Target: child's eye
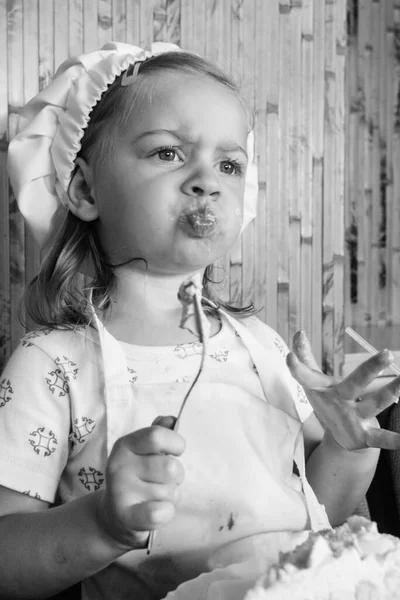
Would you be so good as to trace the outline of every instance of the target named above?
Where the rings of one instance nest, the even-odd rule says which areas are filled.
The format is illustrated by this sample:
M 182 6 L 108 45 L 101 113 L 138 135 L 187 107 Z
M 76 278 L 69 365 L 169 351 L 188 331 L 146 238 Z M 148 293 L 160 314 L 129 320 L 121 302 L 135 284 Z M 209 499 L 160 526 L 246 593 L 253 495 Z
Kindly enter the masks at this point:
M 229 159 L 230 160 L 225 160 L 220 163 L 220 171 L 228 175 L 241 175 L 243 172 L 243 165 L 239 162 L 235 160 Z
M 179 160 L 181 160 L 179 156 L 176 148 L 171 146 L 166 146 L 164 147 L 158 148 L 153 154 L 153 156 L 157 155 L 160 159 L 160 160 L 168 162 L 174 162 L 178 159 Z

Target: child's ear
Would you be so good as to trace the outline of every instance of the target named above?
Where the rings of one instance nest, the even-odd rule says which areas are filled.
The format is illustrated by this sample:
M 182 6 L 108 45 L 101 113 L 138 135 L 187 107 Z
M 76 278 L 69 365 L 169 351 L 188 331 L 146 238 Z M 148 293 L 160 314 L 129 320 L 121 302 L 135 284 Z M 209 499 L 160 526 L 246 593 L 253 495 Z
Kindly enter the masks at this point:
M 69 195 L 68 208 L 73 214 L 84 221 L 91 221 L 99 217 L 98 208 L 92 190 L 92 172 L 91 168 L 83 158 L 77 158 L 76 161 L 77 168 L 70 183 L 68 197 Z

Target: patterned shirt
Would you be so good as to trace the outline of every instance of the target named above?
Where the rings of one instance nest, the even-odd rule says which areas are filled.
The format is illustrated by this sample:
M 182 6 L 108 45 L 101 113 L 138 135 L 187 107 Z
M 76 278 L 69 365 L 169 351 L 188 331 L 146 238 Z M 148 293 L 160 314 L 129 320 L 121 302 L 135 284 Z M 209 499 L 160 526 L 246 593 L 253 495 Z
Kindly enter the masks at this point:
M 290 442 L 279 412 L 269 407 L 256 370 L 248 350 L 232 327 L 223 318 L 221 331 L 210 339 L 205 369 L 191 396 L 182 418 L 180 433 L 186 439 L 187 447 L 182 458 L 186 474 L 180 506 L 181 516 L 157 535 L 158 544 L 149 558 L 140 550 L 132 551 L 86 583 L 87 598 L 133 598 L 135 589 L 141 598 L 161 598 L 180 583 L 206 570 L 209 556 L 220 547 L 260 531 L 302 530 L 307 524 L 307 513 L 298 478 L 293 474 Z M 25 494 L 53 503 L 57 501 L 64 503 L 103 487 L 107 457 L 107 437 L 110 418 L 104 398 L 105 385 L 102 353 L 96 331 L 90 327 L 73 330 L 46 330 L 33 332 L 24 337 L 8 363 L 0 381 L 0 484 Z M 125 381 L 118 384 L 128 400 L 119 417 L 122 434 L 149 426 L 158 415 L 175 415 L 199 368 L 202 346 L 195 342 L 173 346 L 149 347 L 118 343 L 122 353 L 117 367 L 124 371 Z M 241 321 L 260 338 L 266 347 L 266 370 L 279 363 L 300 421 L 304 421 L 312 411 L 303 390 L 292 378 L 284 363 L 287 347 L 275 332 L 254 317 Z M 282 444 L 288 443 L 288 459 L 285 464 Z

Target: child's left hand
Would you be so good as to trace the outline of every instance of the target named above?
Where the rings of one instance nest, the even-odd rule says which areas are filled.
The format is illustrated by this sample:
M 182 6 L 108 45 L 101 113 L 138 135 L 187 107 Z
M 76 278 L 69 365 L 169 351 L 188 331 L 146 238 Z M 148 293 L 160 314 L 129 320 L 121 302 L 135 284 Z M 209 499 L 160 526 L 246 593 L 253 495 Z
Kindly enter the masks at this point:
M 294 378 L 303 386 L 315 413 L 325 430 L 329 431 L 334 440 L 340 447 L 350 451 L 368 448 L 400 449 L 400 435 L 380 428 L 376 416 L 386 408 L 398 401 L 400 390 L 400 376 L 378 390 L 361 395 L 369 384 L 386 368 L 393 362 L 393 356 L 388 350 L 384 350 L 368 359 L 342 380 L 322 374 L 313 356 L 309 342 L 304 332 L 297 332 L 293 339 L 293 351 L 287 355 L 287 364 Z

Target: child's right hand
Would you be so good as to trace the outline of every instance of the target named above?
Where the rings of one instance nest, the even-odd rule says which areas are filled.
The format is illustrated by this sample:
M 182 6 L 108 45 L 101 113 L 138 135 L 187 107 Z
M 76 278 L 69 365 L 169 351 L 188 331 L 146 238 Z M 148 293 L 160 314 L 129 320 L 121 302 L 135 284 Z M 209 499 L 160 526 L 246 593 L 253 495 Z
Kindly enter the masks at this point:
M 109 536 L 126 549 L 144 548 L 150 531 L 167 524 L 174 518 L 179 492 L 179 486 L 184 480 L 184 470 L 180 462 L 175 458 L 183 453 L 185 446 L 184 439 L 171 429 L 175 419 L 171 417 L 158 417 L 150 427 L 141 429 L 118 439 L 115 443 L 107 463 L 106 474 L 106 488 L 98 497 L 97 515 L 101 526 Z

